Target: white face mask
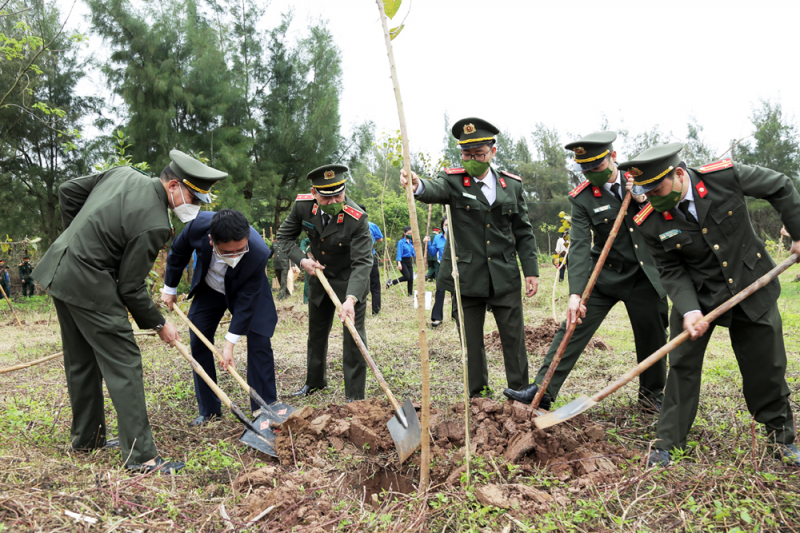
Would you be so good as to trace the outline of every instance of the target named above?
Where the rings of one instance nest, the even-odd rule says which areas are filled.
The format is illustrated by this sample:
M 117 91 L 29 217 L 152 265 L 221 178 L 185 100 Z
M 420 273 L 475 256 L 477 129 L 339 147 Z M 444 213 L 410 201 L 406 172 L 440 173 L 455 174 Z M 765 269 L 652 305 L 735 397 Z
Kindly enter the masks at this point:
M 181 197 L 184 202 L 182 205 L 173 208 L 173 211 L 182 223 L 187 223 L 195 219 L 201 209 L 200 205 L 194 205 L 190 203 L 187 203 L 183 195 L 183 191 L 181 187 Z M 172 200 L 174 206 L 175 201 L 171 194 Z
M 235 268 L 244 255 L 245 253 L 249 252 L 249 244 L 243 253 L 234 256 L 236 257 L 231 257 L 232 254 L 224 255 L 219 253 L 215 246 L 213 247 L 215 255 L 230 267 Z

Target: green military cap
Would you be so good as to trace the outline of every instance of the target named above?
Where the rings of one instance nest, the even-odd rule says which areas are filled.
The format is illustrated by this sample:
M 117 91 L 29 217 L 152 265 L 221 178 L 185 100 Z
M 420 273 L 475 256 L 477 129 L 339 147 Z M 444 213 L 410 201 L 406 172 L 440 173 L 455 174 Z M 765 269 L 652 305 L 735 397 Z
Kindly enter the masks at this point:
M 228 177 L 228 173 L 217 170 L 178 150 L 171 150 L 169 155 L 172 161 L 169 166 L 182 183 L 192 190 L 194 195 L 201 201 L 205 203 L 211 203 L 210 191 L 214 184 Z
M 675 142 L 647 149 L 631 160 L 619 164 L 618 168 L 629 173 L 633 179 L 634 183 L 632 194 L 639 195 L 649 192 L 659 185 L 663 179 L 681 163 L 681 158 L 679 154 L 684 147 L 683 143 Z
M 574 172 L 583 172 L 591 170 L 601 165 L 605 158 L 614 149 L 612 144 L 617 137 L 616 132 L 606 131 L 589 134 L 574 142 L 565 145 L 565 149 L 573 151 L 575 164 Z
M 462 150 L 467 150 L 481 146 L 495 141 L 495 137 L 499 132 L 498 128 L 486 121 L 479 118 L 472 117 L 459 120 L 453 126 L 451 131 L 453 135 L 458 141 L 458 147 Z
M 344 165 L 334 164 L 322 166 L 308 173 L 307 179 L 311 180 L 312 187 L 322 196 L 336 196 L 345 190 L 346 186 L 346 178 L 343 173 L 350 171 L 348 167 Z

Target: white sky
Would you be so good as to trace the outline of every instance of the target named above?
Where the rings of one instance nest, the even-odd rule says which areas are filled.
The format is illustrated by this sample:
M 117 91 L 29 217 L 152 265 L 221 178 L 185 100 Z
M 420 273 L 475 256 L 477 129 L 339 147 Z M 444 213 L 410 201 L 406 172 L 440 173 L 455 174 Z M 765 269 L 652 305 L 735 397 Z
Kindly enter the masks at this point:
M 483 118 L 515 136 L 529 136 L 538 121 L 558 130 L 564 143 L 598 129 L 605 114 L 612 129 L 622 127 L 636 134 L 658 125 L 682 141 L 691 116 L 704 128 L 704 139 L 720 154 L 732 140 L 753 133 L 749 117 L 760 98 L 781 102 L 785 115 L 795 118 L 800 108 L 800 78 L 794 57 L 800 48 L 800 1 L 678 0 L 658 4 L 641 0 L 573 1 L 505 0 L 414 0 L 402 34 L 393 42 L 412 150 L 437 154 L 442 146 L 444 112 L 454 121 L 471 115 Z M 273 0 L 266 11 L 264 27 L 276 26 L 281 12 L 294 8 L 293 36 L 303 36 L 309 23 L 325 19 L 343 58 L 343 91 L 340 108 L 343 131 L 367 119 L 375 121 L 377 134 L 400 128 L 377 7 L 374 0 Z M 392 26 L 404 17 L 410 1 L 405 1 Z M 75 17 L 74 22 L 88 29 L 82 19 Z M 81 5 L 78 15 L 89 11 Z

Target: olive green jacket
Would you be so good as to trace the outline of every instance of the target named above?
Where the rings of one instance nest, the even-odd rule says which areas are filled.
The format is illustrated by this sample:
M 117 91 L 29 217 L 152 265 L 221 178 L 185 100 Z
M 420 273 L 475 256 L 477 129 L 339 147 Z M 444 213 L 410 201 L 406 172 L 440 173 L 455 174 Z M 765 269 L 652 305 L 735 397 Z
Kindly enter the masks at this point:
M 571 294 L 582 294 L 611 231 L 622 204 L 619 199 L 604 187 L 595 187 L 585 181 L 568 194 L 572 207 L 572 226 L 570 230 L 571 245 L 569 251 L 569 285 Z M 660 297 L 666 297 L 666 292 L 659 280 L 659 274 L 652 256 L 634 219 L 634 215 L 639 211 L 641 205 L 632 199 L 617 236 L 614 241 L 598 278 L 597 285 L 608 294 L 614 294 L 627 290 L 641 268 Z M 592 244 L 592 233 L 595 239 Z
M 56 298 L 79 307 L 114 315 L 127 314 L 126 307 L 140 328 L 149 329 L 165 321 L 149 295 L 145 281 L 161 249 L 172 234 L 168 212 L 167 194 L 159 179 L 149 177 L 130 167 L 118 167 L 104 172 L 67 181 L 59 187 L 59 202 L 65 230 L 52 245 L 34 270 L 33 277 Z
M 310 249 L 314 259 L 325 266 L 324 273 L 341 302 L 350 294 L 362 302 L 366 299 L 369 287 L 369 278 L 372 267 L 372 239 L 368 225 L 368 217 L 350 197 L 345 197 L 343 210 L 334 215 L 326 227 L 322 228 L 322 212 L 311 194 L 300 194 L 297 198 L 289 215 L 280 226 L 276 236 L 276 243 L 293 262 L 299 265 L 302 259 L 307 258 L 306 254 L 297 243 L 297 238 L 303 230 L 310 240 Z M 317 278 L 312 276 L 309 283 L 309 301 L 319 306 L 327 293 Z
M 32 282 L 31 275 L 33 271 L 33 267 L 28 262 L 27 264 L 23 262 L 19 264 L 18 269 L 19 276 L 22 283 L 28 283 Z
M 635 217 L 657 264 L 662 282 L 677 311 L 682 314 L 696 309 L 708 313 L 767 273 L 775 264 L 750 223 L 745 196 L 766 199 L 780 214 L 782 220 L 793 239 L 800 239 L 800 196 L 789 177 L 769 169 L 737 163 L 727 160 L 689 170 L 699 224 L 690 223 L 675 209 L 665 213 L 654 212 L 649 204 Z M 780 282 L 775 279 L 739 304 L 749 318 L 755 320 L 768 310 L 780 295 Z
M 460 281 L 461 294 L 468 297 L 489 297 L 490 282 L 497 297 L 522 289 L 517 256 L 525 277 L 539 276 L 536 243 L 528 217 L 521 177 L 491 169 L 497 181 L 495 202 L 490 205 L 473 178 L 469 177 L 463 169 L 447 169 L 432 180 L 424 180 L 424 190 L 415 198 L 425 203 L 450 204 L 452 218 L 449 222 L 450 234 L 455 243 Z M 450 247 L 446 246 L 436 286 L 450 292 L 454 291 Z

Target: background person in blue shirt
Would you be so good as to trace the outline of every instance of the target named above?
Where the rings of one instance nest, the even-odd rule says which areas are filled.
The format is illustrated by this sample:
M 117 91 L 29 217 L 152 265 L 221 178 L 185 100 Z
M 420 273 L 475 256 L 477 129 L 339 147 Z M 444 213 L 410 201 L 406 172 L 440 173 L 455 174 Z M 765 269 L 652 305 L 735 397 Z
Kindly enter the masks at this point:
M 439 268 L 440 258 L 437 254 L 436 245 L 435 243 L 441 232 L 441 228 L 434 227 L 430 236 L 426 236 L 423 242 L 427 245 L 427 263 L 428 269 L 426 273 L 426 281 L 435 281 L 437 277 Z
M 408 290 L 408 296 L 412 296 L 413 292 L 413 262 L 416 257 L 414 247 L 412 241 L 412 234 L 410 226 L 405 226 L 403 230 L 404 234 L 404 238 L 397 242 L 397 264 L 401 274 L 400 278 L 393 280 L 387 280 L 387 289 L 397 284 L 407 280 Z
M 373 242 L 373 264 L 370 276 L 370 288 L 372 311 L 373 316 L 377 315 L 381 308 L 381 293 L 379 263 L 375 248 L 375 244 L 383 241 L 383 235 L 379 227 L 374 222 L 369 222 L 369 227 Z M 364 206 L 359 206 L 365 211 Z

